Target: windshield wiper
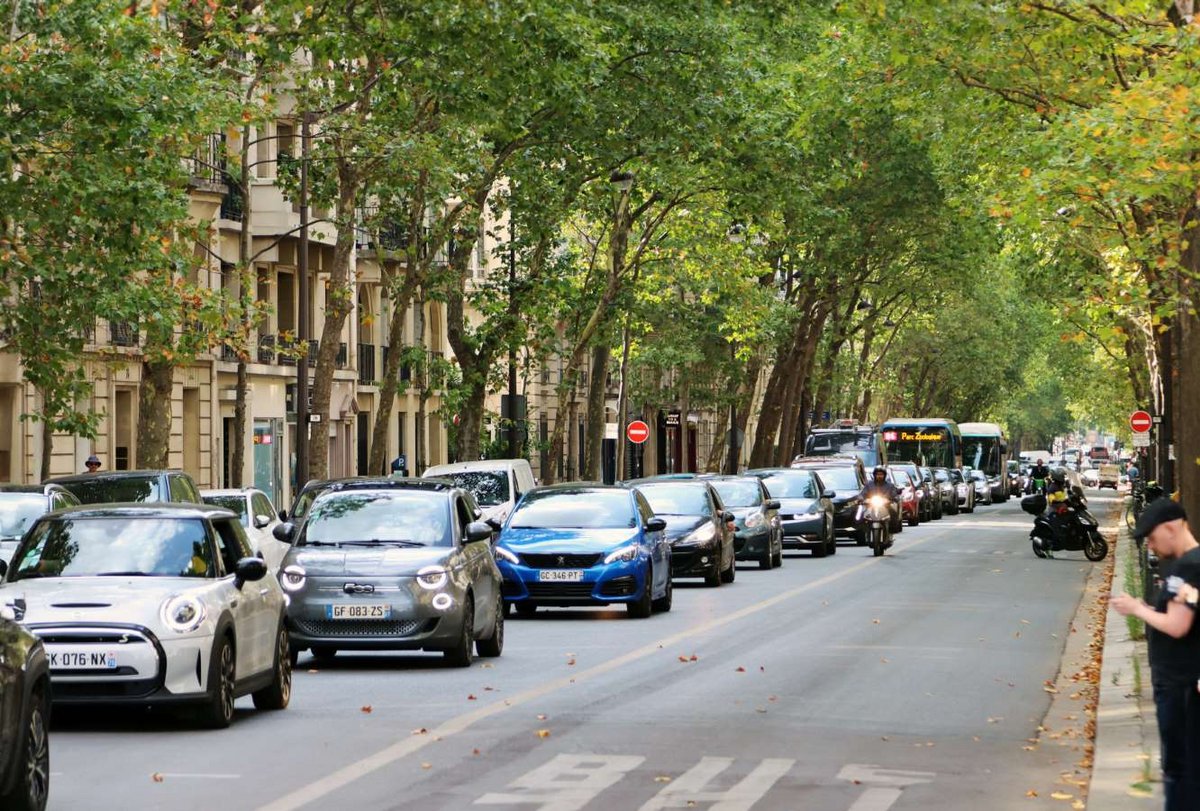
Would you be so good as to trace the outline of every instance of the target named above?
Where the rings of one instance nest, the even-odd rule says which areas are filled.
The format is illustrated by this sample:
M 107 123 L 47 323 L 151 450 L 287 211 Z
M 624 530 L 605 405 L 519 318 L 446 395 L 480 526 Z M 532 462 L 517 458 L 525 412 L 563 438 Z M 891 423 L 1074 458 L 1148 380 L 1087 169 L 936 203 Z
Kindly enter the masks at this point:
M 346 541 L 341 542 L 344 545 L 367 545 L 371 546 L 380 545 L 395 545 L 405 547 L 424 547 L 426 544 L 409 540 L 395 539 L 364 539 L 366 540 Z
M 303 546 L 337 546 L 341 544 L 338 542 L 314 540 L 306 540 Z
M 95 576 L 156 576 L 152 573 L 141 571 L 134 571 L 113 571 L 97 573 Z

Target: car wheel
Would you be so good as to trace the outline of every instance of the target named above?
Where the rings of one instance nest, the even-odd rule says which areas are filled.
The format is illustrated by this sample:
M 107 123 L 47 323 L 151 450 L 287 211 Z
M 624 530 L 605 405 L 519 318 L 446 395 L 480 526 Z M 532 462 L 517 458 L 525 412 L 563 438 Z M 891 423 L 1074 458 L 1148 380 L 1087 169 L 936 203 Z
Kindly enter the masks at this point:
M 855 532 L 855 541 L 857 546 L 865 546 L 868 542 L 868 537 L 866 529 L 860 526 Z
M 729 565 L 721 574 L 721 579 L 723 583 L 733 583 L 736 578 L 736 558 L 731 553 Z
M 709 587 L 719 587 L 722 582 L 720 567 L 719 555 L 718 559 L 713 562 L 711 569 L 705 576 L 705 585 Z
M 531 618 L 536 614 L 537 608 L 537 604 L 529 601 L 521 601 L 514 604 L 517 615 L 523 618 Z
M 666 581 L 664 596 L 652 601 L 652 609 L 660 613 L 666 613 L 671 610 L 673 601 L 673 581 L 669 576 Z
M 24 728 L 19 751 L 23 752 L 20 762 L 15 769 L 16 775 L 10 790 L 0 795 L 0 808 L 16 811 L 43 811 L 47 804 L 50 777 L 48 731 L 49 703 L 44 686 L 36 688 L 32 696 L 29 716 Z
M 283 710 L 289 705 L 292 683 L 292 661 L 289 643 L 289 636 L 286 627 L 281 623 L 277 636 L 273 679 L 269 686 L 253 693 L 252 697 L 255 707 L 260 710 Z
M 325 661 L 332 660 L 336 655 L 339 650 L 335 647 L 323 645 L 313 646 L 310 650 L 313 657 Z
M 231 723 L 234 715 L 235 693 L 235 664 L 234 647 L 229 637 L 223 634 L 218 638 L 211 657 L 208 683 L 209 693 L 199 712 L 200 720 L 203 726 L 214 729 L 227 728 Z
M 915 527 L 919 525 L 921 519 L 917 511 L 913 511 L 909 520 L 907 524 L 911 527 Z
M 782 543 L 781 543 L 778 550 L 774 554 L 773 559 L 773 563 L 775 567 L 780 567 L 783 565 L 782 550 Z
M 456 641 L 452 647 L 443 651 L 444 660 L 450 667 L 469 667 L 473 660 L 474 642 L 473 616 L 474 612 L 473 598 L 468 596 L 464 599 L 462 612 L 463 618 L 461 630 Z
M 770 570 L 774 565 L 772 545 L 769 540 L 767 546 L 758 560 L 760 569 L 766 570 Z
M 837 539 L 836 532 L 833 527 L 832 522 L 827 525 L 827 533 L 826 537 L 827 543 L 827 555 L 835 555 L 837 551 Z
M 644 581 L 642 593 L 638 600 L 626 604 L 627 612 L 630 617 L 636 619 L 642 619 L 647 618 L 651 615 L 653 606 L 652 595 L 653 571 L 651 568 L 647 568 Z
M 504 622 L 506 610 L 502 597 L 498 597 L 493 632 L 489 639 L 476 640 L 476 652 L 480 657 L 493 658 L 501 655 L 504 642 Z

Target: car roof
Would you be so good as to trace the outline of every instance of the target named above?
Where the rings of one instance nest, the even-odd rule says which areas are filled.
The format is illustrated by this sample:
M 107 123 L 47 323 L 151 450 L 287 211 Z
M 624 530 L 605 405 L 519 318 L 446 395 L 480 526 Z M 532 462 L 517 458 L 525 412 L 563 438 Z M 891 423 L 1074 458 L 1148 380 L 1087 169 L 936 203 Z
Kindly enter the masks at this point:
M 67 492 L 60 485 L 48 484 L 5 484 L 0 486 L 0 494 L 8 493 L 17 494 L 31 494 L 46 495 L 50 492 Z
M 577 492 L 616 491 L 628 492 L 632 489 L 623 485 L 611 485 L 601 482 L 576 481 L 572 482 L 565 482 L 538 486 L 527 492 L 531 493 L 562 492 L 566 493 Z
M 253 487 L 244 487 L 246 488 L 203 489 L 199 491 L 202 498 L 209 497 L 220 497 L 247 496 L 256 493 L 262 492 L 259 488 Z
M 621 483 L 627 487 L 638 487 L 668 484 L 699 486 L 709 487 L 707 481 L 693 474 L 681 475 L 677 473 L 663 476 L 647 477 L 639 479 L 627 480 Z
M 529 464 L 525 459 L 489 459 L 483 460 L 465 461 L 431 466 L 423 473 L 423 477 L 434 477 L 452 473 L 464 472 L 505 470 Z
M 436 478 L 396 477 L 353 477 L 344 479 L 326 480 L 314 483 L 310 482 L 305 485 L 305 490 L 318 488 L 327 491 L 380 490 L 414 490 L 430 492 L 448 492 L 459 488 L 452 481 Z
M 83 473 L 49 479 L 44 483 L 61 484 L 131 478 L 146 478 L 159 477 L 170 474 L 181 475 L 187 475 L 184 471 L 177 469 L 148 470 L 142 470 L 100 471 L 95 473 Z
M 822 456 L 798 457 L 792 461 L 792 466 L 796 469 L 803 468 L 824 467 L 828 468 L 835 467 L 856 467 L 863 464 L 861 458 L 836 455 Z
M 152 503 L 116 503 L 70 507 L 58 510 L 49 515 L 55 517 L 94 518 L 116 517 L 137 518 L 237 518 L 232 511 L 212 505 L 165 502 L 154 502 Z

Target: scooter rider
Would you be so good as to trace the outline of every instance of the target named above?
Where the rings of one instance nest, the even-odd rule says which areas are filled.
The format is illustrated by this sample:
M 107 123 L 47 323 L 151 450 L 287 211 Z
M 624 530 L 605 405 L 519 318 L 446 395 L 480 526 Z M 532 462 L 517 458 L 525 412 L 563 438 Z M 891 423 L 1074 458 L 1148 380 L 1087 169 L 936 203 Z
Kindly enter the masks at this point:
M 1041 481 L 1044 483 L 1051 477 L 1051 472 L 1045 464 L 1043 459 L 1038 458 L 1035 465 L 1030 469 L 1027 490 L 1028 493 L 1034 493 L 1037 486 L 1036 482 Z
M 864 504 L 872 495 L 879 495 L 888 500 L 890 512 L 894 512 L 898 509 L 899 501 L 899 489 L 890 481 L 886 468 L 877 465 L 872 472 L 872 479 L 866 483 L 860 493 L 860 498 Z

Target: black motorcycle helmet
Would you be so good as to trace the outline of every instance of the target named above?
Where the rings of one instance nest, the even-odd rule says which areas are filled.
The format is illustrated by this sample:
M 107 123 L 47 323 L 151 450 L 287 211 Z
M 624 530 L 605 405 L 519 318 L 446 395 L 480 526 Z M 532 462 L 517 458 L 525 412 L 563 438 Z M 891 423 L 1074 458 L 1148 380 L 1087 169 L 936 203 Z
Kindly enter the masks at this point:
M 886 480 L 887 474 L 887 470 L 882 466 L 877 466 L 873 468 L 872 476 L 873 480 L 878 481 L 882 480 Z
M 1051 474 L 1051 479 L 1056 483 L 1060 485 L 1065 485 L 1066 478 L 1063 470 L 1060 468 L 1054 470 Z

